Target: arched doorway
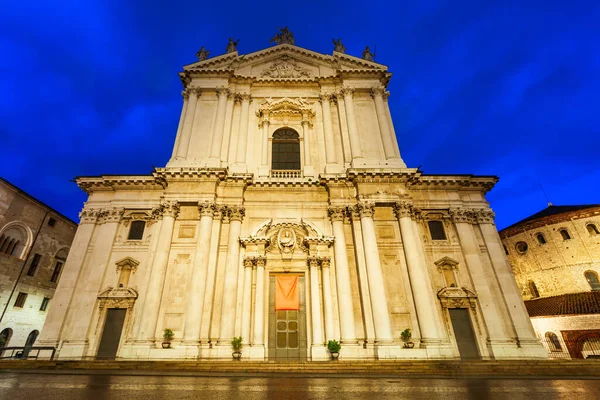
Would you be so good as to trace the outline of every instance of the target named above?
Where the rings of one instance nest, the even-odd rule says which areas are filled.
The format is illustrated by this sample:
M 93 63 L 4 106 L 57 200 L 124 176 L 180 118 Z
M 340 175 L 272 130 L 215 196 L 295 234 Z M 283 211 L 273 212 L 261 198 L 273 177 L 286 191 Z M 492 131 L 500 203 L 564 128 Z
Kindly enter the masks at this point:
M 4 347 L 8 347 L 13 332 L 11 328 L 6 328 L 0 332 L 0 348 Z

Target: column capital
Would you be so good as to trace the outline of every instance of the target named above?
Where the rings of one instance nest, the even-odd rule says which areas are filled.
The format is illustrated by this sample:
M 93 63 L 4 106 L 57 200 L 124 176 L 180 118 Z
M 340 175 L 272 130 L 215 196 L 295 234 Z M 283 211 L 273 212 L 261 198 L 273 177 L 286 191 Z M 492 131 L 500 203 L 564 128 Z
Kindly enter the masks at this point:
M 185 90 L 189 92 L 189 94 L 195 95 L 196 97 L 200 97 L 202 92 L 202 89 L 198 87 L 191 87 Z
M 328 209 L 328 214 L 332 222 L 341 221 L 342 221 L 343 223 L 346 212 L 346 206 L 330 206 Z
M 374 214 L 375 210 L 375 204 L 371 203 L 364 202 L 361 202 L 357 203 L 356 208 L 361 218 L 365 217 L 372 218 Z
M 189 98 L 190 91 L 187 89 L 186 89 L 182 91 L 181 94 L 184 99 L 184 100 L 188 100 Z
M 383 97 L 383 96 L 386 92 L 385 88 L 381 87 L 372 87 L 370 91 L 371 98 L 372 97 Z
M 108 208 L 100 211 L 98 215 L 98 222 L 99 224 L 111 222 L 119 222 L 124 212 L 124 208 Z
M 229 205 L 228 207 L 227 205 L 227 213 L 230 221 L 242 221 L 244 216 L 245 216 L 245 208 L 242 206 L 233 205 Z
M 311 256 L 307 257 L 307 262 L 308 266 L 312 268 L 312 267 L 319 268 L 321 265 L 321 261 L 322 261 L 321 257 L 315 256 Z
M 329 257 L 322 257 L 321 260 L 321 264 L 322 268 L 329 268 L 331 263 L 331 258 Z
M 337 100 L 335 93 L 321 93 L 319 96 L 319 102 L 323 103 L 324 102 L 328 101 L 331 103 L 335 103 Z
M 451 217 L 454 223 L 463 223 L 474 224 L 476 221 L 476 215 L 473 209 L 465 208 L 451 208 L 450 213 Z
M 480 224 L 494 224 L 495 214 L 491 209 L 487 208 L 485 209 L 474 209 L 473 211 L 475 215 L 476 221 Z
M 245 268 L 252 268 L 254 266 L 254 262 L 252 257 L 245 257 L 243 263 Z
M 263 267 L 263 269 L 266 265 L 267 260 L 265 256 L 249 256 L 244 258 L 244 266 L 247 267 Z
M 404 218 L 402 217 L 407 217 L 414 218 L 416 213 L 415 212 L 412 201 L 404 200 L 402 201 L 396 202 L 394 205 L 394 212 L 396 216 L 397 219 Z
M 355 90 L 355 88 L 351 87 L 342 87 L 344 88 L 340 89 L 340 94 L 345 97 L 353 97 Z
M 80 213 L 79 212 L 80 224 L 95 224 L 102 210 L 98 209 L 89 209 L 84 207 Z
M 238 102 L 250 102 L 251 98 L 251 95 L 248 93 L 244 93 L 240 92 L 235 94 L 235 101 Z
M 231 93 L 232 93 L 228 87 L 222 86 L 220 86 L 215 88 L 216 92 L 219 97 L 223 96 L 227 96 Z
M 161 218 L 165 216 L 174 217 L 172 218 L 177 218 L 178 215 L 180 210 L 180 206 L 178 202 L 176 201 L 169 201 L 163 200 L 158 208 L 156 212 L 158 213 Z
M 207 201 L 205 202 L 199 202 L 198 204 L 198 208 L 200 216 L 209 216 L 214 217 L 215 213 L 217 210 L 217 204 L 214 202 Z

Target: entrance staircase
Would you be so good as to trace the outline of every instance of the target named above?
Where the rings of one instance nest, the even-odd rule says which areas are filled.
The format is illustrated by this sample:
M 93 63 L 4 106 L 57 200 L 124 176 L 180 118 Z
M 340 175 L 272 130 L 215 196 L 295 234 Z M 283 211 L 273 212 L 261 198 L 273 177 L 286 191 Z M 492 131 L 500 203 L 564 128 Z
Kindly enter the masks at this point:
M 90 372 L 111 374 L 116 370 L 120 373 L 146 375 L 188 375 L 192 376 L 231 375 L 257 376 L 278 374 L 324 376 L 340 375 L 355 376 L 393 376 L 397 378 L 429 376 L 444 377 L 600 377 L 600 361 L 588 360 L 584 361 L 562 360 L 461 361 L 459 360 L 399 361 L 341 361 L 319 362 L 264 362 L 240 361 L 85 361 L 6 360 L 0 362 L 0 370 L 59 371 L 76 371 L 80 373 Z

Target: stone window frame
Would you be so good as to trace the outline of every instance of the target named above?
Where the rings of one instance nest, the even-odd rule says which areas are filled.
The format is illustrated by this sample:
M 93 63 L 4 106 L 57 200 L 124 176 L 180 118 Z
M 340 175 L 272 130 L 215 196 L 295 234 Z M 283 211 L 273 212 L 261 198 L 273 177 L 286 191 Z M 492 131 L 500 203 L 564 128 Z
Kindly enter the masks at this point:
M 447 288 L 457 288 L 461 287 L 458 275 L 458 268 L 459 262 L 449 257 L 445 256 L 434 263 L 439 271 L 442 275 Z M 451 286 L 451 283 L 449 284 L 446 274 L 446 271 L 451 271 L 455 285 L 456 286 Z
M 592 291 L 600 291 L 600 280 L 599 276 L 597 272 L 593 270 L 586 270 L 583 274 L 589 286 Z M 588 275 L 590 275 L 594 276 L 596 281 L 594 285 L 588 277 Z
M 547 241 L 544 234 L 542 232 L 538 232 L 534 235 L 537 240 L 539 246 L 542 246 L 547 244 Z
M 522 240 L 515 243 L 515 248 L 518 253 L 522 255 L 524 255 L 528 253 L 529 247 L 528 243 L 525 241 Z M 523 244 L 525 247 L 522 249 L 518 248 Z
M 302 168 L 302 161 L 301 136 L 299 132 L 295 129 L 288 126 L 285 126 L 278 128 L 272 133 L 271 138 L 271 162 L 270 169 L 277 171 L 300 171 Z M 275 148 L 277 144 L 287 143 L 296 145 L 297 149 L 298 162 L 298 168 L 292 169 L 274 168 L 276 167 L 274 157 L 276 153 Z M 295 134 L 295 139 L 285 138 L 276 138 L 277 133 L 291 133 Z M 280 159 L 276 162 L 282 162 Z
M 591 221 L 587 222 L 586 222 L 585 226 L 587 230 L 589 236 L 596 236 L 600 235 L 600 231 L 595 223 Z
M 572 235 L 570 233 L 568 229 L 563 227 L 559 229 L 559 233 L 564 241 L 570 240 L 572 239 Z
M 130 209 L 125 211 L 121 220 L 122 226 L 127 229 L 120 228 L 120 232 L 116 240 L 117 244 L 125 245 L 130 244 L 140 245 L 141 244 L 147 244 L 149 236 L 149 229 L 153 222 L 152 210 L 148 209 Z M 129 239 L 129 236 L 131 228 L 131 223 L 135 221 L 141 221 L 145 222 L 143 233 L 141 239 Z M 124 236 L 126 240 L 122 240 Z
M 450 234 L 452 227 L 450 214 L 449 214 L 448 210 L 437 209 L 433 209 L 427 210 L 421 209 L 419 215 L 418 219 L 422 221 L 423 225 L 423 229 L 427 232 L 426 236 L 427 240 L 434 244 L 438 245 L 443 244 L 451 244 L 449 232 Z M 445 236 L 445 239 L 440 239 L 434 240 L 431 234 L 431 231 L 429 225 L 429 221 L 441 221 Z

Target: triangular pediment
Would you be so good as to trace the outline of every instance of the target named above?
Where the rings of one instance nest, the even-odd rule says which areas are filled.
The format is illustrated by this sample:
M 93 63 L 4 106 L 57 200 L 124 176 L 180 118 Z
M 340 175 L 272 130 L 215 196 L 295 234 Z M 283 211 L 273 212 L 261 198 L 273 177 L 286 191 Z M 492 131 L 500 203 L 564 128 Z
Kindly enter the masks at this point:
M 282 44 L 248 54 L 241 55 L 236 52 L 229 53 L 185 66 L 184 71 L 189 72 L 208 72 L 229 71 L 233 76 L 248 77 L 262 80 L 279 79 L 309 79 L 331 77 L 337 76 L 341 72 L 375 72 L 384 73 L 388 70 L 386 66 L 341 53 L 335 52 L 331 55 L 323 54 L 289 44 Z

